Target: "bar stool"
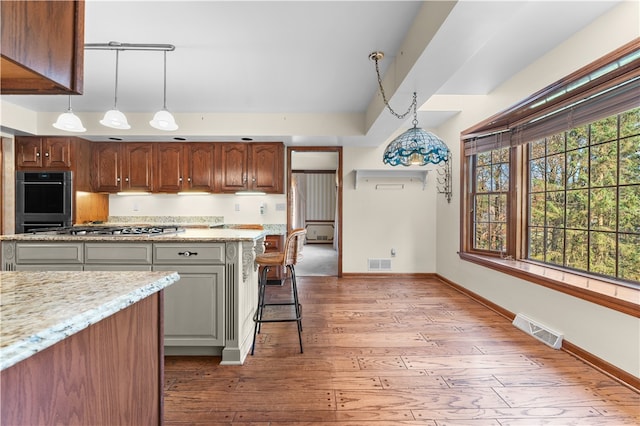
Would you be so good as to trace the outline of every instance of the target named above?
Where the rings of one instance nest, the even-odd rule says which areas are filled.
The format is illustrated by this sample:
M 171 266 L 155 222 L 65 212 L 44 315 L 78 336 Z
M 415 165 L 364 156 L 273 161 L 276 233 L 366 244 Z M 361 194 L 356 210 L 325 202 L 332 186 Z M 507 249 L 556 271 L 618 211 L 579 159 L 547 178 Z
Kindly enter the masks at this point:
M 286 240 L 283 252 L 278 252 L 264 253 L 256 256 L 256 262 L 260 267 L 264 267 L 259 279 L 259 284 L 258 305 L 253 319 L 255 323 L 254 334 L 251 355 L 254 354 L 256 339 L 261 327 L 261 323 L 280 322 L 297 322 L 298 334 L 300 346 L 300 352 L 303 353 L 302 339 L 301 335 L 302 329 L 302 318 L 301 307 L 298 296 L 295 271 L 295 265 L 297 262 L 303 246 L 306 233 L 306 229 L 293 229 Z M 267 276 L 269 268 L 281 265 L 289 270 L 292 287 L 292 291 L 293 301 L 280 303 L 265 303 L 265 297 L 267 282 Z M 271 306 L 287 306 L 294 305 L 295 317 L 265 319 L 263 316 L 265 308 Z

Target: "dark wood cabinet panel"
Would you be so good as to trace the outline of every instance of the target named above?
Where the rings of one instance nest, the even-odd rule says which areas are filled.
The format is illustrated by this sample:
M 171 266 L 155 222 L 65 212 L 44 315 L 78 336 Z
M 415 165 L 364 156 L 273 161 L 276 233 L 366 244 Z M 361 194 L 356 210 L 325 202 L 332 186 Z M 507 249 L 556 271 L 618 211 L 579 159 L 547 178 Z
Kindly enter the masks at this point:
M 183 170 L 185 161 L 184 148 L 184 144 L 178 143 L 157 143 L 155 146 L 154 160 L 156 165 L 156 170 L 154 187 L 156 192 L 178 192 L 182 190 L 183 184 Z
M 127 190 L 153 192 L 153 171 L 154 167 L 153 154 L 153 144 L 149 143 L 123 143 L 123 148 L 121 165 L 122 169 L 122 188 L 125 192 Z
M 117 192 L 121 190 L 120 164 L 121 160 L 121 152 L 120 143 L 103 142 L 105 143 L 94 143 L 92 151 L 92 186 L 95 192 Z
M 265 253 L 276 252 L 280 252 L 284 250 L 284 235 L 267 235 L 265 238 Z M 269 283 L 276 284 L 281 284 L 283 279 L 285 278 L 285 268 L 281 266 L 271 267 L 267 275 L 267 279 Z M 264 267 L 261 267 L 260 274 L 261 274 Z
M 247 190 L 248 145 L 244 143 L 224 143 L 221 147 L 221 192 L 231 192 Z
M 1 30 L 0 94 L 81 94 L 83 90 L 84 39 L 84 0 L 66 1 L 17 1 L 3 0 L 0 16 Z
M 220 144 L 214 143 L 190 143 L 186 145 L 186 184 L 183 178 L 183 190 L 201 191 L 210 192 L 218 192 L 219 170 Z
M 43 163 L 42 150 L 43 138 L 35 137 L 30 137 L 26 138 L 16 138 L 16 170 L 35 169 L 41 169 Z
M 223 143 L 221 150 L 221 192 L 233 192 L 247 190 L 263 191 L 269 193 L 282 193 L 284 176 L 284 145 L 280 143 Z
M 282 193 L 283 189 L 284 169 L 284 149 L 282 144 L 278 143 L 257 143 L 250 145 L 249 155 L 250 168 L 249 166 L 250 174 L 249 189 L 259 191 L 263 191 L 269 193 Z
M 70 170 L 75 171 L 75 161 L 74 159 L 77 147 L 84 143 L 90 143 L 79 138 L 55 137 L 28 137 L 16 137 L 16 170 Z

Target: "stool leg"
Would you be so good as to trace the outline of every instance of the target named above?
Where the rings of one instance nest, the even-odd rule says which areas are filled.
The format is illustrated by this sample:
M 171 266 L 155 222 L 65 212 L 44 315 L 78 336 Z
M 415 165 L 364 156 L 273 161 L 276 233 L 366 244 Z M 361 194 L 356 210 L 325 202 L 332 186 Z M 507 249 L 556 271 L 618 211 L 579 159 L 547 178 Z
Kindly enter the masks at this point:
M 265 304 L 265 295 L 267 279 L 268 268 L 269 267 L 265 266 L 259 279 L 258 293 L 258 305 L 254 317 L 254 333 L 252 347 L 251 351 L 251 355 L 254 355 L 254 353 L 257 336 L 260 330 L 261 322 L 264 308 Z
M 288 265 L 289 270 L 290 270 L 294 303 L 296 315 L 299 340 L 300 348 L 300 352 L 303 353 L 303 347 L 302 338 L 301 334 L 302 330 L 301 305 L 300 305 L 298 296 L 296 279 L 295 270 L 293 265 Z

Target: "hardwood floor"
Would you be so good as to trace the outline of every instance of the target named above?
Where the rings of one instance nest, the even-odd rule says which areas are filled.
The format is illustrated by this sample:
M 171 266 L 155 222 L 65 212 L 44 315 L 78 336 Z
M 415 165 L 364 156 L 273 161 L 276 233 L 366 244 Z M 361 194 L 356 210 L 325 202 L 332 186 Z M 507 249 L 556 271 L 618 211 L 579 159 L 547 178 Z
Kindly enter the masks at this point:
M 564 352 L 552 349 L 519 331 L 506 319 L 436 280 L 411 278 L 365 278 L 299 277 L 298 282 L 303 312 L 304 354 L 300 354 L 295 323 L 264 323 L 253 357 L 249 355 L 244 366 L 220 366 L 216 357 L 167 357 L 165 368 L 165 425 L 363 425 L 372 426 L 407 425 L 640 425 L 640 395 Z M 268 288 L 269 296 L 282 300 L 289 289 L 285 286 Z

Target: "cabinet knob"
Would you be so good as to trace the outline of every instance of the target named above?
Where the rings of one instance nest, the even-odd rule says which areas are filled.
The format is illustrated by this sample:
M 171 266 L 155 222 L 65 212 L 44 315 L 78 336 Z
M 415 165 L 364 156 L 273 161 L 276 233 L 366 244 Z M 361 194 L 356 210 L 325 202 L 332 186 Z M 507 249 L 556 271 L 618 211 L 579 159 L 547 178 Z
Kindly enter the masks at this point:
M 256 182 L 256 178 L 254 176 L 252 179 L 252 182 L 256 183 L 254 182 Z
M 129 182 L 129 178 L 127 176 L 125 179 L 125 182 Z
M 40 157 L 40 152 L 36 152 L 36 157 Z
M 49 157 L 49 152 L 46 152 L 45 155 L 45 157 Z
M 119 177 L 117 177 L 117 182 L 121 182 L 121 178 Z
M 179 182 L 183 182 L 183 178 L 181 177 L 179 177 Z
M 186 252 L 179 252 L 178 255 L 185 256 L 185 257 L 196 256 L 199 254 L 196 252 L 184 251 Z
M 189 182 L 193 181 L 192 180 L 190 177 L 186 180 Z

